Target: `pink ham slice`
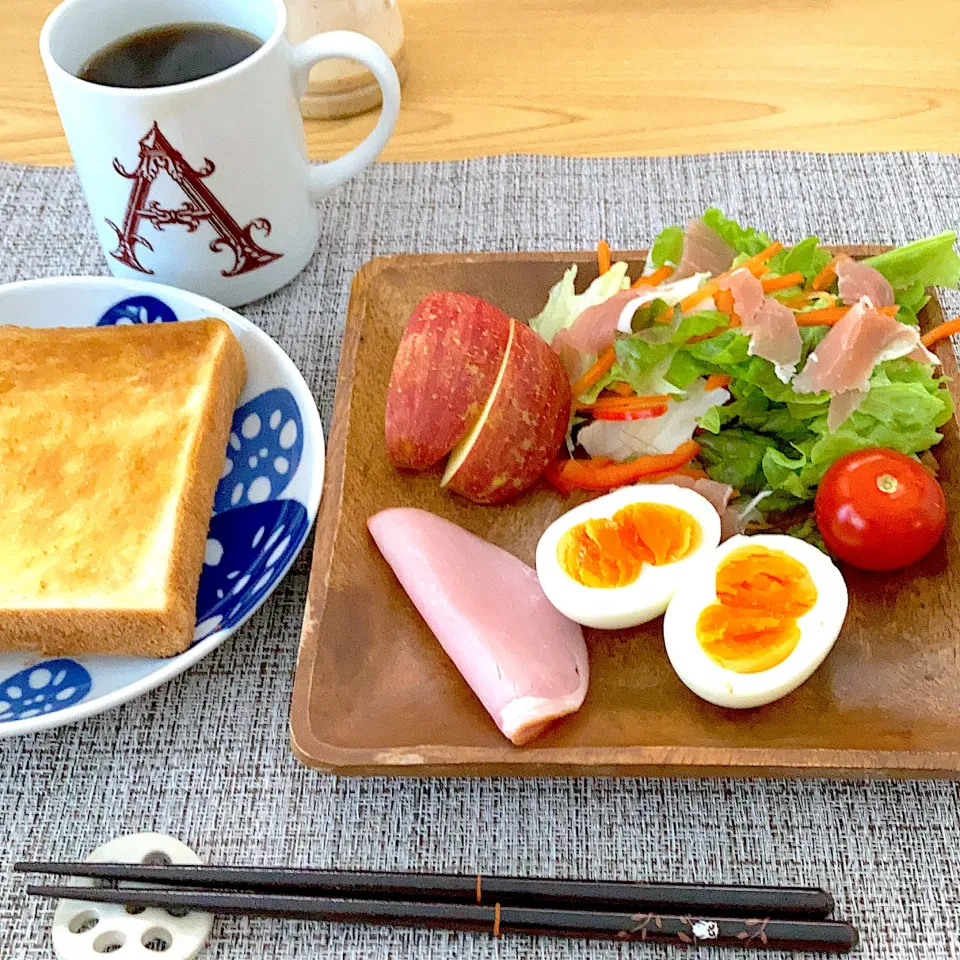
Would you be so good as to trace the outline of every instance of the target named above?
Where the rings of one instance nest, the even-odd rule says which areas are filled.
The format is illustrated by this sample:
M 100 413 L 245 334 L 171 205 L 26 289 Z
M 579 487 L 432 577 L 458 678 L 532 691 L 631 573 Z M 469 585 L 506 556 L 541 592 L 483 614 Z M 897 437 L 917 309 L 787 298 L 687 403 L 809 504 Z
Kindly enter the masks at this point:
M 914 360 L 921 363 L 925 363 L 935 365 L 939 365 L 941 360 L 933 353 L 921 342 L 911 353 L 907 354 L 908 359 Z
M 869 298 L 864 297 L 848 310 L 823 338 L 793 382 L 793 390 L 797 393 L 814 393 L 827 390 L 832 396 L 828 417 L 828 430 L 835 430 L 859 405 L 869 388 L 869 380 L 875 366 L 881 362 L 915 354 L 921 345 L 917 328 L 900 323 L 894 318 L 877 310 Z M 849 393 L 854 393 L 854 397 L 844 397 Z
M 691 489 L 703 496 L 713 505 L 721 519 L 721 542 L 730 537 L 744 532 L 745 526 L 741 514 L 728 506 L 734 492 L 733 486 L 706 478 L 694 478 L 679 475 L 669 477 L 657 482 L 663 484 L 670 484 Z
M 429 512 L 412 508 L 392 508 L 380 512 L 368 519 L 368 528 L 383 555 L 435 636 L 504 735 L 519 746 L 543 732 L 554 721 L 577 711 L 585 699 L 589 676 L 587 652 L 580 626 L 563 617 L 548 601 L 541 588 L 535 571 L 502 549 Z
M 751 338 L 749 355 L 762 357 L 775 365 L 777 375 L 783 383 L 789 382 L 801 358 L 802 344 L 800 332 L 793 312 L 774 298 L 765 298 L 761 281 L 746 269 L 737 269 L 719 281 L 720 288 L 731 291 L 734 303 L 734 311 L 741 321 L 743 332 Z
M 839 296 L 844 303 L 852 305 L 864 297 L 868 298 L 877 309 L 894 305 L 895 300 L 893 288 L 884 276 L 870 266 L 847 257 L 839 258 L 835 266 L 837 275 Z
M 714 230 L 701 220 L 695 219 L 688 223 L 684 236 L 682 255 L 673 279 L 678 280 L 699 273 L 719 274 L 728 270 L 735 259 L 736 251 Z
M 601 303 L 589 307 L 580 314 L 569 328 L 556 333 L 551 345 L 560 356 L 567 370 L 580 365 L 564 358 L 572 351 L 578 351 L 583 357 L 597 354 L 611 345 L 618 330 L 623 333 L 632 333 L 631 323 L 639 307 L 658 299 L 664 299 L 667 303 L 675 304 L 696 290 L 702 278 L 695 275 L 680 281 L 670 280 L 656 286 L 620 291 Z
M 743 331 L 752 338 L 748 353 L 764 358 L 774 364 L 777 377 L 787 384 L 793 376 L 802 354 L 802 340 L 794 312 L 774 298 L 766 298 L 758 312 L 749 321 L 743 320 Z
M 551 344 L 558 352 L 566 348 L 572 348 L 584 355 L 590 355 L 598 353 L 612 344 L 623 307 L 635 300 L 638 305 L 644 301 L 642 296 L 635 290 L 625 290 L 617 293 L 601 303 L 589 307 L 580 314 L 569 328 L 558 333 Z M 657 294 L 647 295 L 647 300 L 655 299 Z
M 831 399 L 828 414 L 828 428 L 831 432 L 844 423 L 859 407 L 867 395 L 867 391 L 858 388 L 834 395 Z
M 587 355 L 583 354 L 570 344 L 568 336 L 570 330 L 561 330 L 554 337 L 551 343 L 551 347 L 557 354 L 572 384 L 587 370 Z
M 720 288 L 730 291 L 734 301 L 734 311 L 745 325 L 750 323 L 763 306 L 765 297 L 761 281 L 746 269 L 737 269 L 728 275 L 721 278 L 718 283 Z

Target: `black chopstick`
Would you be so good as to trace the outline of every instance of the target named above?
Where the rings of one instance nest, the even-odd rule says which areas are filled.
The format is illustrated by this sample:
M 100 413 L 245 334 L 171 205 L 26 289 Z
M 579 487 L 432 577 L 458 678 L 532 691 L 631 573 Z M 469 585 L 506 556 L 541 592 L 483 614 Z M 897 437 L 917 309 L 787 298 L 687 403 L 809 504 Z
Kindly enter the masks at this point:
M 486 931 L 495 935 L 516 934 L 658 942 L 829 952 L 847 952 L 859 942 L 857 932 L 849 923 L 823 920 L 713 917 L 709 918 L 651 913 L 596 911 L 457 903 L 436 903 L 308 897 L 280 894 L 123 888 L 111 889 L 68 886 L 28 886 L 28 894 L 54 898 L 145 907 L 195 909 L 222 915 L 242 915 L 290 919 L 409 926 L 462 931 Z
M 357 871 L 329 871 L 283 868 L 119 864 L 113 863 L 32 863 L 15 863 L 14 871 L 210 889 L 241 889 L 303 894 L 340 898 L 425 901 L 541 907 L 583 908 L 629 912 L 697 913 L 704 916 L 743 915 L 782 918 L 824 919 L 832 913 L 835 903 L 828 892 L 815 888 L 623 882 Z

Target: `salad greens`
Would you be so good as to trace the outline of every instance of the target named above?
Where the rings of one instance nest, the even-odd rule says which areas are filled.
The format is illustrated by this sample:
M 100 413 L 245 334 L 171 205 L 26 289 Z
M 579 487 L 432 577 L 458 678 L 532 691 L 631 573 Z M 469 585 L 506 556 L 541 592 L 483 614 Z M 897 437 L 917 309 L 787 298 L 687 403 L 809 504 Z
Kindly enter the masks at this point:
M 539 315 L 530 322 L 530 326 L 549 343 L 559 331 L 569 328 L 581 313 L 589 307 L 603 302 L 618 292 L 629 288 L 630 282 L 626 275 L 628 267 L 623 261 L 612 265 L 609 271 L 595 279 L 583 293 L 576 295 L 575 282 L 578 270 L 576 265 L 572 265 L 565 273 L 561 281 L 551 289 L 547 303 Z
M 650 250 L 650 261 L 654 267 L 659 268 L 668 263 L 675 265 L 679 263 L 682 256 L 684 237 L 684 230 L 678 226 L 666 227 L 655 239 Z
M 960 259 L 953 248 L 957 238 L 954 232 L 948 231 L 930 238 L 924 239 L 870 258 L 863 261 L 885 276 L 895 290 L 902 290 L 920 285 L 956 288 L 960 283 Z
M 685 314 L 678 308 L 663 322 L 669 306 L 659 298 L 637 310 L 630 334 L 616 334 L 614 363 L 579 396 L 579 406 L 590 405 L 612 385 L 628 385 L 637 396 L 672 395 L 671 404 L 683 402 L 684 393 L 703 377 L 729 378 L 729 402 L 711 408 L 699 418 L 699 463 L 711 478 L 732 485 L 744 496 L 769 493 L 760 506 L 763 511 L 783 510 L 811 500 L 828 466 L 842 454 L 865 447 L 880 446 L 915 455 L 939 443 L 939 429 L 953 415 L 953 401 L 935 365 L 904 358 L 877 363 L 869 379 L 869 389 L 858 408 L 832 432 L 826 422 L 831 395 L 798 393 L 779 377 L 773 363 L 750 353 L 751 339 L 731 324 L 731 316 L 709 304 Z M 912 325 L 928 301 L 927 286 L 960 287 L 960 260 L 954 248 L 956 233 L 946 232 L 867 259 L 893 286 L 900 321 Z M 800 273 L 805 283 L 771 293 L 800 314 L 837 304 L 835 294 L 811 291 L 810 284 L 833 259 L 815 236 L 780 250 L 769 259 L 766 279 Z M 575 266 L 552 291 L 544 310 L 530 322 L 549 342 L 558 331 L 569 328 L 587 306 L 598 304 L 629 285 L 625 264 L 616 264 L 578 296 L 574 291 Z M 702 219 L 736 251 L 734 266 L 770 248 L 772 238 L 758 229 L 743 226 L 714 207 L 705 212 Z M 646 270 L 678 264 L 683 256 L 684 230 L 670 225 L 655 238 Z M 799 370 L 830 328 L 826 326 L 800 326 L 803 348 Z

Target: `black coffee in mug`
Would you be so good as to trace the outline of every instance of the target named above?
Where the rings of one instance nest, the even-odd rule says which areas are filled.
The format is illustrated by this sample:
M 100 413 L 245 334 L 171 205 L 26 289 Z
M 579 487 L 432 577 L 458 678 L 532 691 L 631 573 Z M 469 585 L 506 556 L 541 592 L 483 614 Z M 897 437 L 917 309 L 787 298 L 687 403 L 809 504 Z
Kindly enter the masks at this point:
M 104 86 L 127 88 L 161 87 L 184 83 L 213 75 L 240 63 L 262 46 L 263 40 L 250 33 L 230 26 L 212 23 L 191 22 L 165 25 L 142 30 L 120 38 L 91 56 L 77 74 L 80 79 Z

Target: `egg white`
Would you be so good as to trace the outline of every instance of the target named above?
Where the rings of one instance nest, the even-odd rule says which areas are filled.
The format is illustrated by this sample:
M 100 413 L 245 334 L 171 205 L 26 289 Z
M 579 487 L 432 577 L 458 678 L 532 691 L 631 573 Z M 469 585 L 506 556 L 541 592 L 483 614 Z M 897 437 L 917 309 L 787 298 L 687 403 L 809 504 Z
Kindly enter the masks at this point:
M 682 682 L 704 700 L 722 707 L 749 708 L 765 705 L 789 694 L 807 680 L 822 663 L 832 648 L 842 627 L 847 612 L 848 592 L 841 573 L 828 557 L 812 545 L 792 537 L 781 535 L 733 536 L 699 564 L 692 576 L 686 579 L 671 601 L 664 620 L 664 637 L 668 659 Z M 801 634 L 797 645 L 785 660 L 768 670 L 749 674 L 740 673 L 724 668 L 706 653 L 697 638 L 696 625 L 702 610 L 717 600 L 716 575 L 718 566 L 732 552 L 748 544 L 782 552 L 799 562 L 807 569 L 817 591 L 817 599 L 811 611 L 796 619 Z
M 643 624 L 663 614 L 677 588 L 704 555 L 710 554 L 720 542 L 720 518 L 712 504 L 696 491 L 667 484 L 640 484 L 620 489 L 578 506 L 557 519 L 542 535 L 536 551 L 536 569 L 544 593 L 554 606 L 568 618 L 585 626 L 603 629 L 618 629 Z M 639 503 L 657 503 L 673 506 L 688 513 L 700 526 L 700 543 L 687 557 L 674 563 L 657 566 L 645 564 L 636 580 L 622 587 L 604 588 L 588 587 L 578 582 L 561 567 L 557 557 L 557 547 L 563 535 L 573 527 L 590 519 L 609 518 L 626 506 Z

